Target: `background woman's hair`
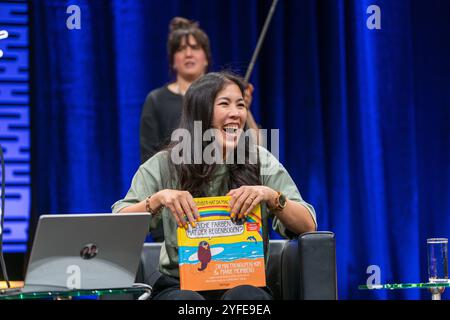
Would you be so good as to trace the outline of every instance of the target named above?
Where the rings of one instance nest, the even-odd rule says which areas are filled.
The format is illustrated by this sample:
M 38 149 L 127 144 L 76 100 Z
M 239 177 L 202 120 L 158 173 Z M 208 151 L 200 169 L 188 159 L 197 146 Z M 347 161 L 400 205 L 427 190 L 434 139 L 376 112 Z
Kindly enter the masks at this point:
M 212 128 L 212 124 L 214 112 L 214 102 L 218 93 L 230 84 L 236 84 L 244 96 L 245 87 L 243 79 L 235 75 L 228 72 L 220 72 L 218 73 L 209 73 L 192 83 L 185 95 L 183 109 L 179 128 L 185 129 L 190 133 L 191 139 L 191 157 L 189 164 L 184 163 L 179 165 L 173 164 L 169 157 L 170 166 L 175 167 L 172 171 L 177 175 L 180 189 L 188 191 L 195 197 L 205 196 L 204 191 L 214 175 L 216 164 L 206 164 L 203 160 L 203 150 L 212 142 L 203 140 L 202 138 L 205 131 Z M 237 153 L 235 149 L 233 164 L 226 164 L 229 170 L 229 176 L 226 182 L 228 190 L 245 185 L 257 185 L 261 184 L 259 170 L 259 158 L 256 164 L 251 164 L 249 160 L 250 154 L 250 143 L 240 141 L 239 144 L 244 143 L 245 157 L 244 163 L 237 162 Z M 201 121 L 202 125 L 202 136 L 197 138 L 201 139 L 202 164 L 194 164 L 194 158 L 195 154 L 194 145 L 194 121 Z M 171 152 L 177 142 L 174 142 L 166 148 Z M 242 134 L 240 139 L 247 139 L 248 137 Z
M 199 23 L 195 21 L 180 17 L 176 17 L 171 20 L 169 27 L 169 34 L 167 44 L 167 48 L 170 72 L 173 73 L 173 67 L 174 55 L 179 49 L 182 41 L 185 37 L 187 42 L 188 36 L 192 35 L 204 51 L 208 62 L 208 66 L 206 71 L 208 71 L 210 66 L 212 65 L 212 59 L 210 47 L 210 42 L 208 37 L 206 33 L 199 27 Z

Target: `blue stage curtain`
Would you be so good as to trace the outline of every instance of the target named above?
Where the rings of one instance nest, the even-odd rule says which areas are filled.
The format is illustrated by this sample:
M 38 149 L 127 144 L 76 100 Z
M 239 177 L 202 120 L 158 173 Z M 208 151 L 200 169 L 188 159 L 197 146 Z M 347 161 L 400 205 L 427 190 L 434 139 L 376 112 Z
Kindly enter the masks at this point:
M 279 1 L 272 24 L 251 80 L 256 88 L 252 110 L 258 122 L 266 129 L 280 129 L 280 158 L 298 185 L 303 197 L 315 206 L 320 229 L 336 232 L 339 299 L 428 299 L 429 292 L 416 290 L 367 292 L 358 290 L 357 285 L 366 283 L 368 265 L 380 266 L 382 283 L 423 282 L 427 280 L 426 255 L 426 237 L 450 236 L 450 2 L 446 0 L 415 1 L 367 0 L 352 1 L 338 0 Z M 244 73 L 271 3 L 266 0 L 239 1 L 131 0 L 32 0 L 32 111 L 33 213 L 108 212 L 112 203 L 124 196 L 139 164 L 138 136 L 141 107 L 148 92 L 170 80 L 167 67 L 166 42 L 168 23 L 176 15 L 198 20 L 211 38 L 215 70 L 227 68 Z M 81 7 L 81 30 L 68 30 L 66 9 L 71 3 Z M 374 4 L 381 8 L 381 30 L 369 30 L 366 26 L 367 8 Z

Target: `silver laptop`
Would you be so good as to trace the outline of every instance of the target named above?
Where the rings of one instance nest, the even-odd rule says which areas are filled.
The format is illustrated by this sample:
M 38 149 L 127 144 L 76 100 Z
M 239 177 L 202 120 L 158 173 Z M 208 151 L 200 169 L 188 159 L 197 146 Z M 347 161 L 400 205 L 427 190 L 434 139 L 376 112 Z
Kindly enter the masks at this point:
M 127 288 L 133 285 L 139 264 L 143 244 L 149 229 L 150 215 L 145 213 L 126 213 L 124 214 L 79 214 L 57 215 L 42 215 L 39 220 L 25 278 L 23 292 L 44 291 L 57 291 L 81 289 Z

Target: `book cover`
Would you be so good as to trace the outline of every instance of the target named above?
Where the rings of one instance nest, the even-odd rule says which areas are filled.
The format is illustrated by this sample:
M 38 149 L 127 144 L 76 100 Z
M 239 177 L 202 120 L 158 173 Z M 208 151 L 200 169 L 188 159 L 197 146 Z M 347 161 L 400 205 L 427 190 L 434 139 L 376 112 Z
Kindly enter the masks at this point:
M 240 285 L 250 285 L 261 287 L 266 285 L 261 213 L 260 206 L 247 215 L 245 222 L 235 223 L 230 219 L 229 197 L 194 198 L 200 214 L 200 220 L 194 229 L 189 225 L 189 229 L 177 228 L 180 280 L 181 289 L 198 291 L 228 289 Z

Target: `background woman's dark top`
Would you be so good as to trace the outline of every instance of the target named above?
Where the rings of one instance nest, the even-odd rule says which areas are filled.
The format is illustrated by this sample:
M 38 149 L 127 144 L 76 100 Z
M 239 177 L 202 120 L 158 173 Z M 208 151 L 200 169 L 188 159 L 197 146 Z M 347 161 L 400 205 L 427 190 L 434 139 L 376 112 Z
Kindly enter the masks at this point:
M 170 141 L 172 131 L 178 127 L 181 115 L 183 99 L 183 96 L 170 91 L 166 85 L 150 92 L 146 99 L 142 110 L 140 124 L 140 152 L 141 164 L 150 158 L 160 150 L 165 145 Z

